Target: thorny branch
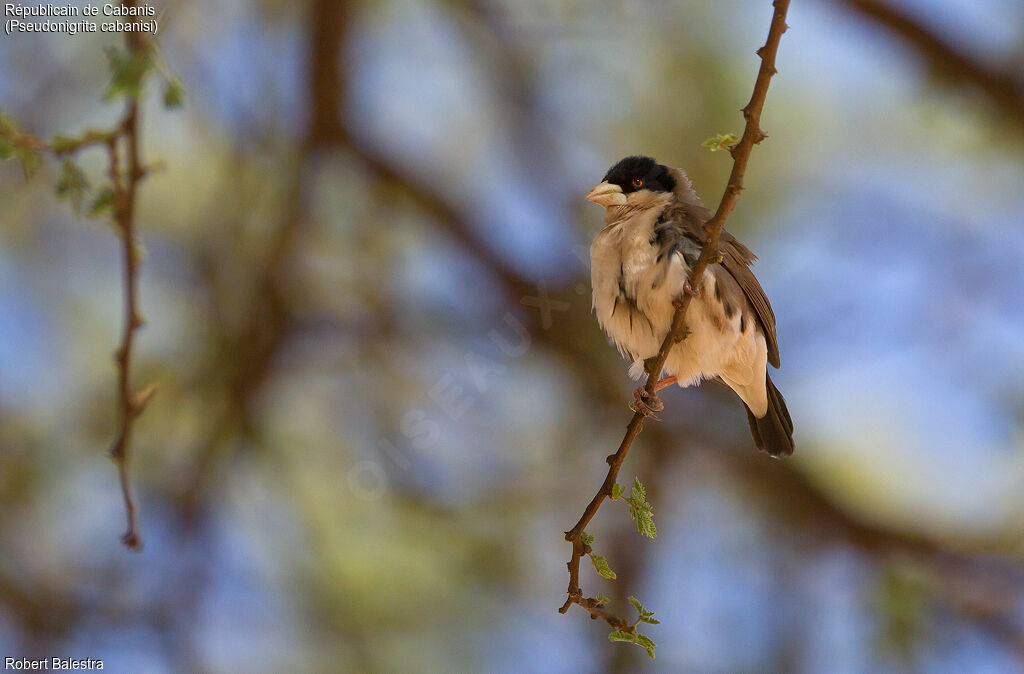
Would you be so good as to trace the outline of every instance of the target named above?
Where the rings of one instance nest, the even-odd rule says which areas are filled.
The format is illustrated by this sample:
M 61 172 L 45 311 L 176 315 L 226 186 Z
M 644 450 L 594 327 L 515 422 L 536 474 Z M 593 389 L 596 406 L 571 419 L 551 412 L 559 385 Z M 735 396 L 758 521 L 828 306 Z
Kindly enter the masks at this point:
M 120 235 L 123 260 L 123 290 L 124 304 L 121 343 L 115 354 L 118 371 L 118 397 L 119 431 L 109 453 L 118 466 L 120 483 L 126 511 L 127 529 L 121 540 L 128 547 L 138 551 L 142 546 L 138 531 L 136 508 L 131 489 L 129 467 L 133 422 L 142 412 L 155 390 L 152 386 L 134 392 L 131 383 L 132 354 L 136 332 L 144 323 L 138 304 L 138 279 L 140 262 L 135 221 L 135 209 L 138 184 L 145 176 L 146 172 L 141 163 L 138 137 L 139 107 L 138 97 L 132 96 L 127 99 L 123 118 L 118 134 L 108 140 L 109 171 L 114 193 L 113 217 Z M 129 32 L 125 38 L 130 57 L 145 48 L 140 34 Z M 127 175 L 119 168 L 119 139 L 124 147 L 127 163 Z M 134 5 L 133 0 L 125 0 L 124 6 Z
M 127 528 L 121 539 L 128 548 L 141 550 L 135 502 L 132 493 L 129 472 L 132 433 L 135 419 L 141 414 L 155 391 L 154 384 L 135 391 L 131 383 L 132 356 L 136 333 L 144 324 L 138 301 L 139 270 L 142 262 L 135 219 L 138 186 L 150 170 L 141 161 L 139 133 L 142 88 L 147 70 L 158 56 L 155 45 L 142 33 L 126 32 L 126 55 L 122 58 L 115 49 L 108 53 L 113 73 L 106 97 L 125 96 L 124 112 L 115 127 L 102 131 L 89 128 L 76 138 L 55 136 L 49 143 L 32 134 L 22 132 L 8 120 L 0 117 L 0 128 L 7 151 L 5 155 L 18 154 L 27 178 L 38 165 L 38 153 L 48 153 L 65 160 L 79 176 L 75 187 L 80 192 L 89 187 L 81 173 L 68 158 L 87 148 L 104 148 L 107 154 L 107 171 L 110 185 L 93 203 L 93 216 L 108 211 L 121 241 L 123 288 L 123 324 L 119 346 L 114 355 L 118 373 L 117 382 L 118 431 L 109 453 L 118 467 L 119 479 L 126 512 Z M 121 0 L 122 7 L 135 7 L 138 0 Z M 170 100 L 165 91 L 165 105 L 172 107 L 178 104 Z M 58 183 L 58 196 L 62 188 Z
M 742 110 L 746 122 L 744 132 L 738 143 L 730 150 L 734 163 L 724 194 L 714 215 L 705 225 L 707 240 L 696 263 L 690 271 L 689 280 L 694 288 L 708 265 L 719 260 L 718 239 L 725 220 L 733 208 L 743 185 L 743 179 L 750 153 L 754 145 L 767 137 L 758 124 L 771 77 L 776 73 L 775 60 L 781 37 L 787 28 L 785 21 L 789 0 L 773 0 L 774 10 L 768 37 L 764 46 L 757 50 L 761 63 L 750 101 Z M 593 518 L 605 498 L 610 497 L 620 469 L 633 441 L 642 429 L 644 416 L 640 411 L 636 411 L 616 452 L 608 457 L 609 469 L 603 484 L 586 508 L 576 525 L 565 534 L 565 539 L 572 544 L 572 554 L 567 565 L 570 576 L 567 599 L 558 612 L 565 614 L 574 602 L 587 610 L 594 619 L 601 618 L 614 628 L 633 634 L 635 629 L 634 624 L 603 611 L 599 601 L 594 598 L 585 598 L 579 584 L 579 569 L 581 557 L 590 552 L 590 546 L 582 540 L 585 528 Z M 677 303 L 670 330 L 663 342 L 656 357 L 646 362 L 647 380 L 644 388 L 652 395 L 671 348 L 686 337 L 685 315 L 692 296 L 684 293 Z

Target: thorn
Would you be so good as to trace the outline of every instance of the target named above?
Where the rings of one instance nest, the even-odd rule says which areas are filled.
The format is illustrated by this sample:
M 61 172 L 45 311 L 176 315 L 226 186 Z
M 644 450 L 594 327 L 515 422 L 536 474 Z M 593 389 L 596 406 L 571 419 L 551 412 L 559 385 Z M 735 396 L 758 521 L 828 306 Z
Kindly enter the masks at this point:
M 675 343 L 680 343 L 688 338 L 693 333 L 689 330 L 687 330 L 675 335 L 673 339 Z
M 761 46 L 763 47 L 758 48 L 755 52 L 756 55 L 763 59 L 764 58 L 765 50 L 765 46 Z
M 123 435 L 119 435 L 116 441 L 112 445 L 108 453 L 111 458 L 116 461 L 121 460 L 124 455 L 124 450 Z
M 130 549 L 136 552 L 140 552 L 142 549 L 142 545 L 140 540 L 134 531 L 129 531 L 124 534 L 121 539 L 123 544 Z
M 773 76 L 779 73 L 776 67 L 772 66 L 769 71 L 769 75 Z
M 158 387 L 157 383 L 152 383 L 134 394 L 131 399 L 130 407 L 133 415 L 137 415 L 141 414 L 143 410 L 155 393 Z

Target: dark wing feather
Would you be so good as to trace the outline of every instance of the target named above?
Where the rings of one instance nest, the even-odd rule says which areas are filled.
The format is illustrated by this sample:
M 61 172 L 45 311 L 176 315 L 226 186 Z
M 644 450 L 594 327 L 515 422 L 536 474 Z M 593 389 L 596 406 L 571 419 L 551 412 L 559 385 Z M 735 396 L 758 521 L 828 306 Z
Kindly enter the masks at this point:
M 781 365 L 777 341 L 775 316 L 767 296 L 749 266 L 757 258 L 750 250 L 723 229 L 719 241 L 719 249 L 723 259 L 722 266 L 730 273 L 740 286 L 756 313 L 763 329 L 767 345 L 769 363 L 777 368 Z
M 721 264 L 737 282 L 756 313 L 766 339 L 769 363 L 778 369 L 780 361 L 776 330 L 776 319 L 768 299 L 749 266 L 756 259 L 756 255 L 723 228 L 719 240 L 719 249 L 723 259 Z M 685 238 L 702 247 L 706 240 L 703 226 L 712 216 L 711 211 L 699 200 L 689 180 L 681 170 L 673 169 L 672 174 L 677 183 L 675 191 L 677 200 L 665 208 L 655 228 L 655 232 L 659 245 L 663 238 L 669 245 L 679 247 L 678 240 Z M 664 233 L 659 235 L 660 228 L 670 230 L 673 234 Z M 692 265 L 694 261 L 687 256 L 686 261 Z

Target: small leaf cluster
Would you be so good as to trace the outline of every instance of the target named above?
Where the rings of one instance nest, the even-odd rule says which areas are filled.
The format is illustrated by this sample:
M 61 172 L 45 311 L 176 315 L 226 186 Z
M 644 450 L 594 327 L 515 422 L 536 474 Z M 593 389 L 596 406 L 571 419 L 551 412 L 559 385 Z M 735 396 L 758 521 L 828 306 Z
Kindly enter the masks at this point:
M 645 649 L 650 659 L 655 659 L 655 651 L 656 643 L 645 635 L 637 633 L 630 633 L 620 630 L 616 630 L 609 634 L 609 640 L 613 642 L 626 642 L 635 644 Z
M 700 143 L 703 147 L 707 147 L 712 151 L 717 151 L 722 150 L 727 151 L 731 150 L 733 145 L 739 140 L 737 136 L 731 133 L 719 134 Z
M 82 203 L 90 187 L 89 183 L 84 173 L 72 159 L 63 159 L 61 166 L 61 172 L 55 187 L 55 195 L 60 200 L 66 200 L 70 202 L 73 213 L 80 213 Z
M 609 566 L 605 557 L 591 552 L 587 552 L 598 574 L 605 578 L 614 580 L 618 577 Z M 589 547 L 594 541 L 594 536 L 588 534 L 584 531 L 581 535 L 581 541 L 584 545 Z M 607 598 L 605 601 L 600 603 L 607 603 Z M 599 602 L 601 598 L 599 595 Z
M 120 98 L 137 99 L 141 94 L 147 78 L 155 71 L 163 81 L 163 91 L 162 100 L 165 108 L 178 108 L 184 103 L 185 97 L 184 87 L 180 79 L 167 65 L 155 43 L 149 43 L 133 50 L 127 50 L 111 47 L 105 50 L 111 77 L 104 91 L 103 99 L 108 101 Z
M 613 580 L 617 578 L 616 574 L 609 566 L 605 557 L 601 555 L 590 553 L 591 560 L 596 570 L 602 577 Z
M 87 129 L 76 136 L 56 135 L 47 143 L 33 135 L 22 131 L 13 120 L 0 112 L 0 159 L 16 158 L 20 161 L 26 180 L 32 177 L 41 166 L 43 153 L 48 151 L 63 161 L 55 187 L 55 194 L 58 200 L 69 201 L 73 214 L 95 218 L 114 214 L 116 198 L 114 186 L 108 183 L 94 189 L 73 157 L 87 147 L 114 146 L 123 130 L 120 125 L 110 130 Z M 185 94 L 181 80 L 167 66 L 156 43 L 147 43 L 138 48 L 129 50 L 112 47 L 105 50 L 111 77 L 104 91 L 103 100 L 112 100 L 120 98 L 134 99 L 140 97 L 146 79 L 154 71 L 164 80 L 163 103 L 168 108 L 180 107 L 184 102 Z
M 636 522 L 639 533 L 653 540 L 657 535 L 657 530 L 653 520 L 653 512 L 651 504 L 646 500 L 646 490 L 638 478 L 634 478 L 631 494 L 628 498 L 624 496 L 625 490 L 620 484 L 613 485 L 611 497 L 614 501 L 621 498 L 626 502 L 630 509 L 631 518 Z
M 87 205 L 84 209 L 85 217 L 96 218 L 107 216 L 112 213 L 115 200 L 115 194 L 111 185 L 103 185 L 96 189 L 92 187 L 85 174 L 75 161 L 70 158 L 64 158 L 61 164 L 61 171 L 57 180 L 54 191 L 57 199 L 69 202 L 73 214 L 77 216 L 83 214 L 83 205 Z M 71 142 L 76 139 L 66 139 Z
M 0 112 L 0 159 L 16 158 L 20 161 L 26 180 L 32 177 L 40 166 L 41 160 L 38 150 L 31 145 L 29 141 L 31 137 L 23 133 L 12 119 Z
M 619 630 L 613 631 L 609 636 L 609 640 L 613 642 L 625 642 L 632 643 L 644 648 L 650 658 L 654 660 L 656 643 L 647 636 L 636 632 L 636 628 L 641 622 L 654 625 L 659 624 L 661 622 L 653 618 L 654 612 L 646 610 L 639 600 L 634 597 L 630 596 L 629 601 L 637 611 L 639 616 L 634 623 L 631 631 Z
M 639 615 L 637 621 L 634 625 L 634 627 L 641 622 L 649 624 L 660 624 L 660 621 L 653 618 L 654 612 L 646 610 L 639 600 L 632 596 L 629 596 L 629 601 L 637 611 Z
M 638 617 L 630 628 L 627 624 L 624 628 L 613 631 L 609 636 L 609 640 L 613 642 L 621 641 L 635 644 L 645 649 L 649 657 L 653 659 L 655 655 L 655 642 L 645 635 L 636 632 L 636 627 L 641 623 L 656 625 L 661 623 L 654 618 L 654 612 L 646 609 L 636 597 L 629 596 L 628 600 L 638 613 Z M 595 541 L 594 537 L 584 531 L 580 537 L 581 542 L 585 545 L 592 562 L 597 572 L 602 576 L 612 580 L 616 579 L 616 574 L 610 568 L 604 556 L 589 552 L 589 546 Z M 642 486 L 636 479 L 633 495 L 626 501 L 632 503 L 636 501 L 646 504 L 648 514 L 650 506 L 646 503 L 644 491 Z M 599 592 L 595 599 L 598 606 L 610 603 L 610 599 Z M 613 500 L 622 497 L 624 490 L 619 484 L 613 486 Z

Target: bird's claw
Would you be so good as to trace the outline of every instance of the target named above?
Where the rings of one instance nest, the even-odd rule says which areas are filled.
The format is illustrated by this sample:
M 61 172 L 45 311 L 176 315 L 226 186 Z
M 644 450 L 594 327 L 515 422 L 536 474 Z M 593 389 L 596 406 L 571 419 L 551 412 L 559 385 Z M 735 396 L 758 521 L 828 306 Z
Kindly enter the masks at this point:
M 635 411 L 640 412 L 643 416 L 651 418 L 655 420 L 660 420 L 655 414 L 664 410 L 664 405 L 656 394 L 652 393 L 648 393 L 645 387 L 641 386 L 634 391 L 634 402 L 632 406 Z
M 683 287 L 683 295 L 676 296 L 673 300 L 673 306 L 677 309 L 682 308 L 685 303 L 685 295 L 696 298 L 701 296 L 701 292 L 700 288 L 695 289 L 687 280 Z

